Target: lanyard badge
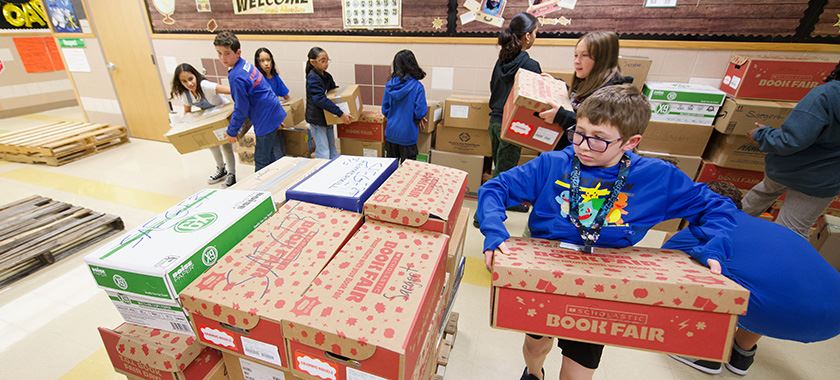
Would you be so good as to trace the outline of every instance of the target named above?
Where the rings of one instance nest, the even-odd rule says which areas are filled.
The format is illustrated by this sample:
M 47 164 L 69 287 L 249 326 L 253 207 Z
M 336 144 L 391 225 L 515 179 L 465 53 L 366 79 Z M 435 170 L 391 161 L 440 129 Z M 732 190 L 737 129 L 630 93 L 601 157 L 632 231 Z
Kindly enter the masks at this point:
M 593 246 L 599 238 L 601 229 L 605 223 L 606 217 L 608 213 L 612 208 L 626 182 L 628 172 L 630 167 L 631 159 L 626 154 L 621 157 L 619 173 L 616 180 L 611 188 L 609 197 L 600 209 L 591 226 L 587 228 L 581 222 L 579 218 L 579 210 L 581 198 L 580 192 L 581 166 L 579 159 L 575 156 L 573 160 L 573 166 L 570 181 L 570 203 L 569 218 L 571 222 L 577 229 L 583 241 L 583 252 L 592 254 Z

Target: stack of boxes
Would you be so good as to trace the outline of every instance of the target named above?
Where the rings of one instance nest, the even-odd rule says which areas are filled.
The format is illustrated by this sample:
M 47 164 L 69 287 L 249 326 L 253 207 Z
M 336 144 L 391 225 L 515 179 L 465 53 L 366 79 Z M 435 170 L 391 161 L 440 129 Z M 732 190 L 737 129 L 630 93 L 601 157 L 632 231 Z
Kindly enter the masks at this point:
M 309 127 L 305 120 L 305 103 L 303 98 L 292 98 L 287 101 L 281 100 L 286 116 L 278 132 L 282 137 L 284 141 L 284 151 L 286 156 L 297 157 L 310 157 L 312 152 L 314 152 L 314 143 L 311 138 L 309 132 Z M 254 165 L 254 153 L 256 145 L 256 136 L 250 126 L 244 127 L 238 140 L 234 145 L 235 151 L 239 158 L 240 163 L 250 165 Z
M 461 95 L 453 95 L 446 99 L 443 106 L 443 122 L 437 127 L 434 138 L 434 147 L 431 153 L 431 163 L 461 170 L 469 173 L 469 182 L 467 186 L 467 193 L 476 194 L 486 172 L 490 171 L 491 141 L 488 131 L 490 110 L 489 103 L 489 97 Z
M 372 157 L 384 157 L 384 134 L 386 123 L 386 119 L 381 112 L 381 108 L 377 106 L 364 105 L 358 116 L 358 120 L 349 124 L 341 124 L 337 125 L 337 133 L 339 140 L 341 154 L 346 155 Z

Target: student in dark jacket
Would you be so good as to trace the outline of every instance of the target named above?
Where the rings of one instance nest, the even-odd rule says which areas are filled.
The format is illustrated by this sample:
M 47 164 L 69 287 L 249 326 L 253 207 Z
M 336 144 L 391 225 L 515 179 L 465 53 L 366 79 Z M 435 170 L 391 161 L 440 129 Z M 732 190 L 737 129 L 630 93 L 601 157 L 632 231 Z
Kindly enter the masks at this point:
M 326 97 L 326 92 L 338 87 L 332 77 L 327 71 L 330 60 L 326 51 L 318 47 L 313 47 L 308 53 L 308 58 L 306 66 L 306 112 L 305 119 L 309 123 L 316 147 L 316 158 L 332 159 L 338 155 L 335 143 L 334 125 L 327 125 L 324 111 L 330 112 L 340 118 L 345 125 L 351 123 L 351 115 L 342 111 L 336 104 Z
M 425 90 L 420 81 L 427 75 L 419 66 L 413 52 L 409 50 L 401 50 L 395 56 L 393 62 L 393 72 L 390 79 L 386 84 L 381 110 L 387 120 L 385 132 L 385 148 L 386 156 L 390 158 L 399 158 L 401 162 L 407 159 L 415 160 L 418 153 L 417 143 L 420 125 L 426 122 L 425 118 L 428 112 Z
M 776 222 L 807 238 L 811 227 L 817 219 L 840 192 L 840 62 L 834 70 L 826 79 L 826 83 L 811 90 L 797 105 L 778 129 L 760 125 L 748 134 L 758 144 L 761 151 L 766 153 L 764 179 L 750 190 L 743 199 L 744 211 L 751 215 L 758 215 L 772 205 L 780 195 L 787 194 Z

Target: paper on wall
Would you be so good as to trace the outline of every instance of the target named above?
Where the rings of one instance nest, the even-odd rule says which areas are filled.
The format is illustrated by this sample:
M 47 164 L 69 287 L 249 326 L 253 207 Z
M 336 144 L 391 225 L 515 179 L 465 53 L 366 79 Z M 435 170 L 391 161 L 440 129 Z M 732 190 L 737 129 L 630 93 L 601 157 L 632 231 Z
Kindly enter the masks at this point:
M 62 52 L 69 71 L 74 72 L 91 72 L 91 68 L 85 53 L 85 49 L 69 48 L 61 48 Z
M 432 89 L 443 90 L 453 90 L 454 68 L 450 67 L 432 67 Z

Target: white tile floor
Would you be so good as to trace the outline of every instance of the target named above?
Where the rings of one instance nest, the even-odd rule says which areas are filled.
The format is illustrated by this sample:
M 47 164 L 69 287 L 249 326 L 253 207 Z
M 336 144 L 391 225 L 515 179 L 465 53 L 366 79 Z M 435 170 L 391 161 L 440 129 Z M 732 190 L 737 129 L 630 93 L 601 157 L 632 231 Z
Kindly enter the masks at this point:
M 95 285 L 83 264 L 84 251 L 0 290 L 0 379 L 121 379 L 113 371 L 104 353 L 96 328 L 100 326 L 115 327 L 120 321 L 120 317 L 107 298 Z M 138 140 L 129 144 L 58 168 L 0 162 L 0 204 L 35 194 L 39 194 L 121 216 L 128 227 L 136 225 L 180 199 L 205 186 L 204 182 L 212 167 L 212 160 L 206 151 L 181 156 L 168 144 Z M 470 226 L 465 248 L 470 263 L 453 310 L 460 313 L 459 333 L 446 372 L 446 379 L 517 379 L 524 367 L 521 357 L 522 334 L 489 328 L 489 279 L 480 256 L 482 236 Z M 828 341 L 809 345 L 770 339 L 761 340 L 756 362 L 746 378 L 771 380 L 822 379 L 840 379 L 840 337 Z M 660 354 L 608 347 L 595 379 L 623 380 L 702 379 L 714 378 L 690 369 Z M 0 130 L 11 130 L 59 118 L 79 117 L 77 109 L 63 109 L 42 114 L 0 121 Z M 549 379 L 557 378 L 561 357 L 558 350 L 553 350 L 544 368 Z M 522 230 L 527 222 L 525 214 L 513 214 L 508 222 L 509 230 L 515 233 Z M 644 241 L 644 245 L 659 246 L 663 233 L 653 232 Z M 239 165 L 240 177 L 253 171 L 251 166 Z M 716 378 L 739 378 L 725 371 Z M 466 207 L 475 207 L 475 202 L 467 200 Z

